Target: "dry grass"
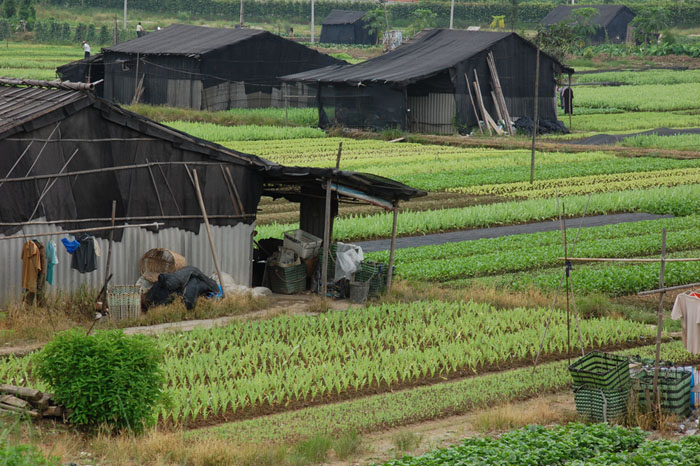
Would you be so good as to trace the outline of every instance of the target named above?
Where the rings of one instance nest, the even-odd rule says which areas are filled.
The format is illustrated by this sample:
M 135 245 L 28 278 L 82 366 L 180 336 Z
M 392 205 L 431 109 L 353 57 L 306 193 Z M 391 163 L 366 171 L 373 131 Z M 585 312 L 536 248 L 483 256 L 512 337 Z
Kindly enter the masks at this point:
M 533 424 L 543 425 L 556 424 L 565 424 L 576 420 L 577 416 L 576 412 L 572 410 L 567 410 L 555 409 L 552 404 L 543 399 L 538 399 L 533 403 L 529 403 L 526 405 L 521 405 L 510 403 L 502 406 L 487 410 L 478 414 L 473 424 L 476 430 L 483 433 L 492 432 L 501 432 L 514 429 Z
M 329 298 L 318 295 L 314 295 L 308 303 L 307 310 L 313 313 L 324 313 L 331 309 L 332 307 L 333 300 Z
M 44 306 L 40 306 L 15 303 L 8 307 L 4 318 L 0 318 L 0 344 L 24 344 L 32 342 L 44 342 L 50 340 L 56 333 L 76 327 L 88 328 L 93 322 L 96 291 L 81 289 L 74 293 L 47 299 Z M 180 298 L 170 304 L 153 308 L 137 319 L 130 319 L 117 321 L 101 320 L 95 327 L 105 329 L 152 325 L 180 321 L 215 318 L 225 316 L 238 315 L 263 309 L 269 304 L 269 299 L 262 297 L 254 297 L 248 294 L 229 296 L 222 300 L 198 299 L 196 308 L 188 311 Z
M 646 397 L 647 406 L 652 406 L 652 409 L 645 409 L 640 405 L 638 396 L 634 390 L 631 390 L 626 413 L 622 418 L 616 421 L 626 427 L 639 427 L 646 431 L 656 431 L 660 437 L 665 438 L 673 437 L 678 431 L 677 427 L 680 420 L 677 415 L 661 412 L 652 401 L 653 395 L 649 392 L 642 395 Z

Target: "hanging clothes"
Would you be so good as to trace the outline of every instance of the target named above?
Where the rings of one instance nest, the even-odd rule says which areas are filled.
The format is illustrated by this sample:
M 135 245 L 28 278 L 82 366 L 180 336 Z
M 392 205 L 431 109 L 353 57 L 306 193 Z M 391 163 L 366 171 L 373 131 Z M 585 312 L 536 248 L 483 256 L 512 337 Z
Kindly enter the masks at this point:
M 672 320 L 681 320 L 682 332 L 682 340 L 687 350 L 694 354 L 700 354 L 700 298 L 684 293 L 677 296 L 674 305 L 671 315 Z
M 96 270 L 96 263 L 95 244 L 94 239 L 91 235 L 83 233 L 80 236 L 76 238 L 79 245 L 73 254 L 71 262 L 71 268 L 78 270 L 81 273 L 87 273 Z
M 31 293 L 36 293 L 37 289 L 37 281 L 39 273 L 41 270 L 41 258 L 40 251 L 35 242 L 31 241 L 26 241 L 23 247 L 21 257 L 23 262 L 22 275 L 22 288 Z
M 64 246 L 69 254 L 73 254 L 77 249 L 80 245 L 77 241 L 73 240 L 71 240 L 68 238 L 62 238 L 61 241 Z
M 47 264 L 46 273 L 46 281 L 52 286 L 54 282 L 54 267 L 59 263 L 57 255 L 56 247 L 56 243 L 52 240 L 47 242 L 46 249 L 46 260 Z
M 569 87 L 565 87 L 562 91 L 561 97 L 562 99 L 562 107 L 564 111 L 564 114 L 572 114 L 573 108 L 573 90 Z

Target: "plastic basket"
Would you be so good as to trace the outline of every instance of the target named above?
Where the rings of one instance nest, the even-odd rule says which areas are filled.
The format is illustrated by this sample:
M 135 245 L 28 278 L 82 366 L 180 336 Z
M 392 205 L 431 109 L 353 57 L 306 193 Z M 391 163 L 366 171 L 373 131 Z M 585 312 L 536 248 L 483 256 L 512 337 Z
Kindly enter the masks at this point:
M 691 373 L 686 371 L 661 369 L 658 380 L 661 404 L 662 411 L 683 416 L 689 414 L 690 408 Z M 645 408 L 648 408 L 648 400 L 654 400 L 653 393 L 653 371 L 649 371 L 645 370 L 640 372 L 633 377 L 632 389 L 636 392 L 640 405 Z
M 312 257 L 318 254 L 319 249 L 324 240 L 302 230 L 292 230 L 284 233 L 284 247 L 295 251 L 300 258 L 305 259 Z
M 582 386 L 593 389 L 616 390 L 628 389 L 630 385 L 629 360 L 627 357 L 594 351 L 579 359 L 569 367 L 569 371 L 573 380 L 574 386 Z
M 115 320 L 133 319 L 138 318 L 141 314 L 141 301 L 140 286 L 136 285 L 113 285 L 108 288 L 107 296 L 111 318 Z
M 367 261 L 362 261 L 361 268 L 355 275 L 355 280 L 360 281 L 369 281 L 369 297 L 375 297 L 386 291 L 388 272 L 388 265 L 379 262 Z
M 583 386 L 574 386 L 574 394 L 577 412 L 591 421 L 596 422 L 606 422 L 614 419 L 622 415 L 626 412 L 627 404 L 629 396 L 629 389 L 615 390 L 606 390 L 599 388 L 594 388 Z
M 270 282 L 270 287 L 273 292 L 281 294 L 295 294 L 304 291 L 306 287 L 306 267 L 304 263 L 300 263 L 295 265 L 283 267 L 276 265 L 269 266 L 268 270 Z
M 145 277 L 149 282 L 156 282 L 160 273 L 172 273 L 186 266 L 187 262 L 183 256 L 171 250 L 163 248 L 157 248 L 147 251 L 141 258 L 138 265 L 139 273 Z

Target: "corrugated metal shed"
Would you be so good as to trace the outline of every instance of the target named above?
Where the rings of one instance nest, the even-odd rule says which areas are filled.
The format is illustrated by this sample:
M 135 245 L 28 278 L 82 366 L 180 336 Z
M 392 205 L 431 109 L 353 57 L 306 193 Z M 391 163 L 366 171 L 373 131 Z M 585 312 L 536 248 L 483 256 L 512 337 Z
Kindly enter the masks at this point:
M 134 284 L 139 277 L 138 262 L 144 253 L 153 248 L 165 248 L 170 249 L 184 256 L 190 265 L 196 266 L 208 276 L 215 271 L 207 234 L 202 224 L 198 234 L 175 228 L 170 228 L 154 232 L 139 228 L 125 230 L 122 240 L 113 244 L 111 271 L 113 277 L 109 284 L 114 285 Z M 231 275 L 238 284 L 251 285 L 252 236 L 255 225 L 240 223 L 235 226 L 212 226 L 212 231 L 222 271 Z M 47 293 L 64 293 L 76 291 L 83 287 L 88 290 L 101 288 L 104 281 L 105 266 L 109 241 L 103 238 L 95 238 L 99 243 L 102 255 L 97 258 L 97 270 L 83 274 L 70 267 L 71 257 L 60 242 L 60 238 L 69 238 L 69 234 L 51 237 L 57 244 L 57 253 L 59 262 L 54 269 L 54 286 L 47 286 Z M 22 294 L 21 277 L 21 252 L 25 239 L 0 240 L 0 256 L 5 264 L 0 275 L 0 305 L 7 305 L 20 299 Z M 25 234 L 55 233 L 63 230 L 49 225 L 27 225 L 20 231 Z M 46 237 L 37 237 L 44 243 L 50 239 Z
M 87 94 L 69 90 L 13 87 L 0 87 L 0 133 L 21 125 L 44 115 L 72 104 L 80 103 L 79 108 L 89 105 Z

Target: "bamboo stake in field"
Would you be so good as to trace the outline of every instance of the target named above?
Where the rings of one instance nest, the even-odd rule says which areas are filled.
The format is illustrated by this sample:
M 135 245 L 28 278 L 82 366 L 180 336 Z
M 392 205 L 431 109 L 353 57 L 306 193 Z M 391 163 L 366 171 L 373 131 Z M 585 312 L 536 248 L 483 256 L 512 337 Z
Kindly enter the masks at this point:
M 654 376 L 653 381 L 653 391 L 655 395 L 657 408 L 660 412 L 660 393 L 658 387 L 658 382 L 660 367 L 660 353 L 661 339 L 663 327 L 663 303 L 665 292 L 663 289 L 665 285 L 665 277 L 666 239 L 666 229 L 664 228 L 662 233 L 661 262 L 659 280 L 659 289 L 661 289 L 659 301 L 657 321 L 656 349 L 655 356 Z
M 387 274 L 387 292 L 391 290 L 393 275 L 393 270 L 395 251 L 395 244 L 397 232 L 398 203 L 398 201 L 394 204 L 393 211 L 393 221 L 391 241 L 390 248 L 390 253 L 388 269 Z
M 535 79 L 534 102 L 534 108 L 533 129 L 532 136 L 531 159 L 530 181 L 531 185 L 534 181 L 535 156 L 536 136 L 538 128 L 538 110 L 539 88 L 540 66 L 540 50 L 538 46 L 536 54 L 536 72 Z

